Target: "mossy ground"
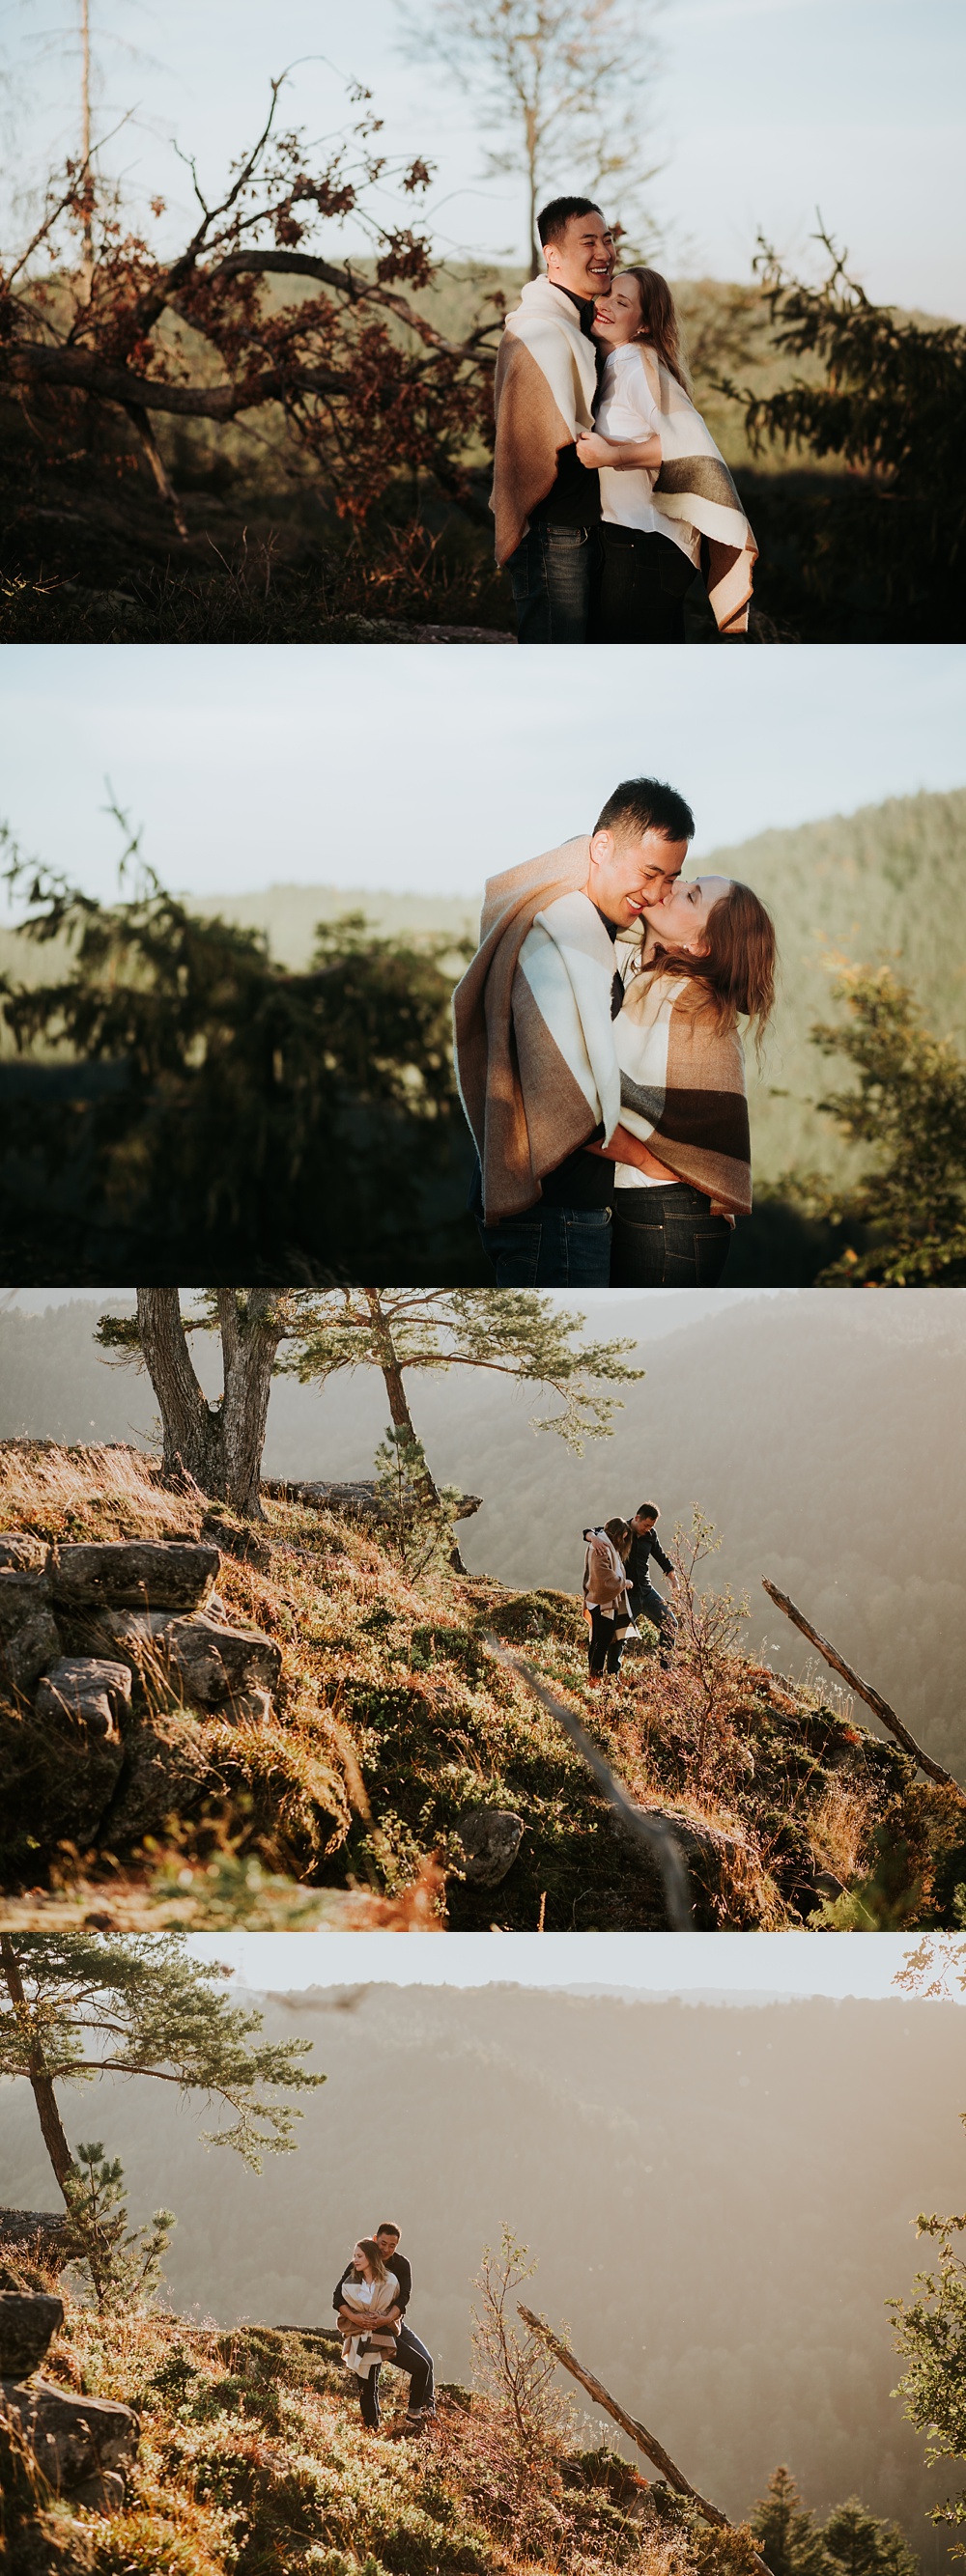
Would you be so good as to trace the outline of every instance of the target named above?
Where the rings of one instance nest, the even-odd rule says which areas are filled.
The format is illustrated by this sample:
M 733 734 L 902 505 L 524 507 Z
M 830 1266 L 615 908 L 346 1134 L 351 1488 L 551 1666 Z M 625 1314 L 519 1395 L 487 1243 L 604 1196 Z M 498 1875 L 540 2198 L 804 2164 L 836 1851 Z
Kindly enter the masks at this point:
M 11 2576 L 87 2570 L 93 2576 L 293 2576 L 297 2569 L 327 2576 L 514 2576 L 603 2576 L 624 2568 L 642 2576 L 752 2576 L 753 2561 L 747 2532 L 714 2533 L 664 2488 L 649 2485 L 606 2444 L 581 2448 L 595 2433 L 591 2425 L 545 2440 L 528 2456 L 514 2439 L 496 2401 L 454 2386 L 439 2389 L 436 2424 L 422 2437 L 392 2438 L 393 2402 L 404 2405 L 406 2381 L 391 2372 L 382 2434 L 372 2437 L 361 2425 L 354 2386 L 339 2363 L 338 2346 L 319 2331 L 243 2326 L 226 2332 L 152 2312 L 101 2316 L 67 2296 L 64 2325 L 44 2365 L 44 2376 L 74 2392 L 125 2403 L 139 2413 L 139 2446 L 123 2509 L 106 2519 L 36 2496 L 36 2512 L 19 2524 L 8 2508 L 6 2538 Z M 23 2286 L 42 2286 L 42 2275 L 25 2268 Z
M 817 1872 L 851 1887 L 891 1855 L 891 1918 L 899 1925 L 937 1920 L 936 1891 L 956 1878 L 965 1810 L 953 1792 L 919 1782 L 908 1758 L 841 1711 L 735 1652 L 717 1657 L 710 1712 L 686 1663 L 661 1673 L 649 1631 L 616 1682 L 589 1692 L 581 1603 L 562 1591 L 513 1592 L 497 1582 L 440 1569 L 410 1576 L 371 1529 L 303 1506 L 267 1500 L 257 1536 L 219 1509 L 220 1592 L 230 1616 L 278 1638 L 284 1663 L 271 1721 L 254 1724 L 172 1705 L 150 1668 L 135 1691 L 142 1737 L 171 1746 L 171 1809 L 140 1842 L 113 1838 L 109 1815 L 90 1849 L 6 1829 L 3 1919 L 22 1928 L 79 1913 L 118 1927 L 344 1923 L 405 1928 L 595 1930 L 659 1929 L 665 1921 L 659 1885 L 615 1826 L 612 1812 L 555 1718 L 534 1700 L 521 1673 L 498 1662 L 486 1639 L 500 1637 L 584 1723 L 634 1796 L 718 1837 L 709 1859 L 692 1863 L 698 1927 L 785 1928 L 815 1915 Z M 130 1448 L 68 1450 L 18 1441 L 0 1451 L 0 1525 L 54 1538 L 200 1535 L 204 1516 L 197 1497 L 166 1491 L 150 1458 Z M 459 1872 L 459 1815 L 479 1805 L 513 1809 L 524 1821 L 523 1841 L 508 1875 L 496 1888 L 473 1885 Z M 176 1755 L 179 1729 L 191 1730 L 193 1778 L 187 1785 Z

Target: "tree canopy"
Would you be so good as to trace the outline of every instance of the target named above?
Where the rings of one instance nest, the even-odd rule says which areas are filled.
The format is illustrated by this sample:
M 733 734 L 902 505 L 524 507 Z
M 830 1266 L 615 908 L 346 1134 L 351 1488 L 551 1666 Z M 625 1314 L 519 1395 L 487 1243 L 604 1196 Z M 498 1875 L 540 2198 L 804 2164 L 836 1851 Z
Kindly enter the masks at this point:
M 822 1284 L 955 1285 L 966 1282 L 966 1062 L 949 1039 L 935 1037 L 926 1027 L 912 993 L 889 966 L 843 968 L 832 991 L 848 1010 L 845 1023 L 820 1023 L 812 1030 L 813 1041 L 827 1057 L 843 1057 L 858 1078 L 853 1088 L 828 1095 L 819 1105 L 849 1143 L 870 1145 L 873 1160 L 846 1189 L 832 1190 L 816 1176 L 787 1175 L 785 1185 L 817 1214 L 870 1233 L 865 1251 L 849 1248 L 823 1276 Z
M 48 2153 L 60 2186 L 77 2171 L 62 2125 L 55 2088 L 104 2076 L 146 2077 L 219 2103 L 230 2116 L 228 2124 L 204 2133 L 209 2144 L 232 2147 L 258 2172 L 263 2153 L 290 2150 L 296 2109 L 282 2096 L 316 2087 L 326 2079 L 303 2066 L 312 2043 L 259 2041 L 261 2014 L 232 2004 L 219 1986 L 229 1972 L 218 1962 L 192 1958 L 181 1934 L 110 1936 L 80 1931 L 55 1934 L 0 1933 L 0 2075 L 30 2082 Z

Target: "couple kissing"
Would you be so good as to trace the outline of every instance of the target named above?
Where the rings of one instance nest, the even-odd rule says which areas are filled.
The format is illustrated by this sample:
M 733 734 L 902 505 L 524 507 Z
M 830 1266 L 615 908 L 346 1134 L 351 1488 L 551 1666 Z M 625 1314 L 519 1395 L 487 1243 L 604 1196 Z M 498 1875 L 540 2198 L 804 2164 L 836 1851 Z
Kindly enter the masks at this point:
M 478 1153 L 471 1203 L 488 1259 L 500 1287 L 715 1286 L 724 1268 L 736 1216 L 751 1211 L 750 1141 L 740 1020 L 760 1039 L 774 1003 L 775 933 L 769 913 L 753 889 L 723 875 L 683 877 L 695 824 L 690 808 L 674 788 L 648 778 L 623 781 L 607 800 L 592 833 L 488 881 L 478 950 L 454 997 L 455 1053 L 460 1096 Z

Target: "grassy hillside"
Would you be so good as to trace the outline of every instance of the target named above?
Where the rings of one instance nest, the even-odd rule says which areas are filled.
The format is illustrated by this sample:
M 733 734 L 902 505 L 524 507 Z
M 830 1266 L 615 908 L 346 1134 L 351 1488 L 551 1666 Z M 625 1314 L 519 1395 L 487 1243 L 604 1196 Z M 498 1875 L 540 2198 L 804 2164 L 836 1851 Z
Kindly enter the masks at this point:
M 179 2521 L 186 2550 L 211 2534 L 210 2505 L 234 2505 L 244 2570 L 299 2567 L 299 2546 L 346 2550 L 348 2566 L 308 2559 L 332 2576 L 353 2576 L 368 2554 L 395 2576 L 451 2576 L 456 2533 L 494 2551 L 482 2568 L 513 2566 L 497 2517 L 464 2501 L 446 2536 L 437 2478 L 461 2492 L 448 2412 L 430 2445 L 360 2445 L 353 2393 L 315 2337 L 332 2322 L 331 2287 L 359 2228 L 393 2209 L 414 2274 L 412 2318 L 445 2383 L 466 2387 L 473 2371 L 469 2316 L 482 2248 L 510 2224 L 539 2263 L 529 2300 L 558 2329 L 566 2319 L 577 2355 L 657 2434 L 699 2489 L 738 2521 L 784 2459 L 818 2513 L 857 2491 L 876 2515 L 898 2518 L 931 2576 L 947 2565 L 948 2539 L 924 2520 L 951 2478 L 923 2468 L 922 2445 L 891 2396 L 898 2372 L 885 2300 L 908 2291 L 921 2257 L 910 2225 L 918 2208 L 961 2206 L 962 2019 L 955 2005 L 799 2001 L 740 2008 L 532 1992 L 494 1984 L 479 1990 L 363 1986 L 260 1998 L 269 2040 L 310 2039 L 326 2085 L 308 2099 L 299 2148 L 255 2176 L 199 2139 L 208 2117 L 163 2086 L 102 2081 L 96 2121 L 123 2162 L 136 2215 L 167 2203 L 179 2220 L 164 2267 L 175 2319 L 150 2331 L 70 2317 L 57 2375 L 83 2369 L 93 2390 L 144 2405 L 139 2509 Z M 52 2186 L 28 2088 L 7 2086 L 0 2097 L 4 2190 L 24 2207 L 50 2206 Z M 164 2564 L 158 2527 L 120 2524 L 109 2576 Z M 88 2095 L 62 2088 L 70 2137 L 88 2136 Z M 431 2520 L 390 2543 L 386 2522 L 407 2504 Z M 549 2567 L 581 2576 L 570 2533 Z M 406 2383 L 387 2372 L 386 2407 L 398 2406 Z M 191 2470 L 209 2494 L 191 2520 Z M 602 2542 L 584 2524 L 583 2545 L 593 2568 Z M 599 2415 L 577 2438 L 589 2447 L 605 2429 Z M 373 2093 L 392 2104 L 391 2120 L 371 2117 Z M 529 2563 L 542 2572 L 549 2557 L 541 2534 Z
M 147 1647 L 124 1646 L 135 1675 L 134 1706 L 122 1722 L 124 1760 L 91 1819 L 89 1775 L 73 1744 L 13 1693 L 0 1706 L 0 1780 L 4 1815 L 0 1912 L 23 1926 L 104 1906 L 113 1923 L 243 1921 L 268 1908 L 259 1873 L 273 1873 L 280 1905 L 300 1886 L 331 1891 L 371 1890 L 376 1923 L 386 1899 L 423 1920 L 428 1902 L 453 1929 L 648 1930 L 665 1922 L 663 1896 L 650 1864 L 614 1830 L 612 1812 L 558 1722 L 490 1651 L 492 1635 L 533 1666 L 547 1688 L 580 1716 L 639 1804 L 670 1817 L 689 1854 L 697 1925 L 773 1929 L 812 1919 L 827 1890 L 859 1883 L 891 1853 L 882 1890 L 889 1921 L 952 1919 L 953 1890 L 966 1876 L 965 1807 L 953 1790 L 917 1781 L 907 1756 L 867 1732 L 825 1682 L 785 1685 L 765 1663 L 740 1653 L 735 1623 L 702 1662 L 683 1655 L 662 1673 L 649 1629 L 618 1684 L 588 1692 L 583 1608 L 570 1591 L 511 1591 L 491 1577 L 408 1571 L 373 1532 L 326 1512 L 269 1502 L 264 1542 L 216 1514 L 220 1595 L 229 1618 L 278 1640 L 283 1670 L 267 1714 L 220 1714 L 195 1703 Z M 41 1540 L 199 1535 L 207 1525 L 195 1498 L 166 1492 L 151 1461 L 136 1449 L 62 1449 L 26 1441 L 0 1451 L 0 1526 Z M 513 1862 L 497 1884 L 475 1881 L 465 1859 L 460 1825 L 482 1808 L 511 1814 L 524 1829 Z M 58 1614 L 63 1652 L 113 1655 L 115 1644 L 94 1613 Z
M 483 1510 L 460 1531 L 465 1562 L 509 1585 L 573 1591 L 580 1582 L 583 1525 L 654 1494 L 666 1531 L 698 1501 L 721 1535 L 713 1578 L 750 1595 L 747 1650 L 796 1675 L 810 1667 L 810 1650 L 762 1594 L 761 1576 L 768 1573 L 886 1696 L 936 1759 L 963 1772 L 966 1606 L 961 1537 L 966 1500 L 966 1297 L 918 1292 L 862 1300 L 847 1292 L 788 1291 L 768 1299 L 709 1298 L 714 1310 L 695 1313 L 690 1295 L 673 1300 L 678 1329 L 658 1331 L 654 1299 L 610 1293 L 567 1302 L 587 1314 L 588 1332 L 632 1338 L 646 1378 L 625 1390 L 612 1437 L 575 1459 L 552 1434 L 534 1435 L 532 1418 L 553 1406 L 491 1374 L 466 1371 L 410 1379 L 412 1413 L 439 1478 L 483 1495 Z M 12 1310 L 0 1316 L 0 1438 L 47 1437 L 61 1442 L 130 1441 L 150 1447 L 154 1400 L 148 1379 L 107 1363 L 92 1341 L 99 1304 L 91 1300 L 33 1315 Z M 335 1378 L 322 1391 L 277 1378 L 269 1405 L 265 1474 L 289 1479 L 367 1476 L 386 1425 L 386 1391 L 377 1371 Z M 192 1351 L 210 1397 L 221 1391 L 216 1345 L 198 1334 Z

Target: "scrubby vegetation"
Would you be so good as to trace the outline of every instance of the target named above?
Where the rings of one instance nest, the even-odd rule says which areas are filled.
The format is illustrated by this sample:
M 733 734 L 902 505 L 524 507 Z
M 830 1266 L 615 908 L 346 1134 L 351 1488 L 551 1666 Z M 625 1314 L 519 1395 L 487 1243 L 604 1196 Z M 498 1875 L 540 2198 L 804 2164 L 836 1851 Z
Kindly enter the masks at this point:
M 235 1716 L 186 1704 L 147 1644 L 124 1649 L 138 1667 L 123 1771 L 94 1830 L 71 1827 L 71 1781 L 60 1741 L 14 1696 L 0 1710 L 0 1751 L 5 1777 L 4 1919 L 26 1929 L 77 1913 L 112 1927 L 339 1920 L 455 1928 L 644 1929 L 664 1922 L 661 1894 L 555 1719 L 486 1643 L 492 1635 L 520 1652 L 556 1698 L 581 1716 L 637 1802 L 670 1815 L 689 1855 L 698 1924 L 742 1928 L 792 1926 L 858 1887 L 871 1921 L 888 1926 L 952 1921 L 956 1887 L 966 1878 L 965 1804 L 959 1791 L 918 1780 L 906 1754 L 871 1735 L 820 1689 L 787 1684 L 740 1652 L 740 1605 L 696 1594 L 694 1632 L 670 1672 L 661 1673 L 649 1630 L 616 1685 L 588 1694 L 582 1606 L 564 1591 L 519 1592 L 437 1562 L 410 1576 L 374 1529 L 326 1511 L 268 1498 L 257 1534 L 222 1507 L 206 1515 L 196 1490 L 172 1493 L 147 1455 L 127 1448 L 69 1450 L 23 1440 L 0 1455 L 0 1525 L 44 1541 L 213 1534 L 223 1552 L 218 1591 L 234 1624 L 261 1629 L 282 1648 L 282 1677 L 267 1714 Z M 501 1879 L 474 1877 L 459 1828 L 482 1808 L 522 1821 L 519 1850 Z M 44 1798 L 23 1771 L 23 1729 L 32 1729 Z M 96 1649 L 89 1613 L 66 1641 L 70 1653 Z
M 225 2331 L 141 2307 L 101 2314 L 65 2291 L 63 2278 L 20 2256 L 6 2274 L 9 2287 L 56 2288 L 65 2303 L 64 2323 L 44 2364 L 44 2378 L 71 2393 L 117 2401 L 137 2410 L 140 2438 L 122 2507 L 106 2517 L 52 2499 L 35 2470 L 32 2494 L 16 2493 L 25 2462 L 3 2459 L 0 2498 L 10 2576 L 156 2576 L 277 2576 L 297 2568 L 327 2576 L 546 2576 L 753 2576 L 766 2546 L 774 2576 L 833 2576 L 844 2566 L 871 2576 L 913 2576 L 916 2563 L 897 2526 L 875 2521 L 854 2498 L 816 2529 L 787 2471 L 778 2470 L 749 2524 L 716 2529 L 665 2483 L 649 2481 L 554 2391 L 552 2404 L 514 2406 L 500 2385 L 439 2387 L 435 2423 L 421 2436 L 373 2438 L 363 2429 L 331 2332 L 248 2325 Z

